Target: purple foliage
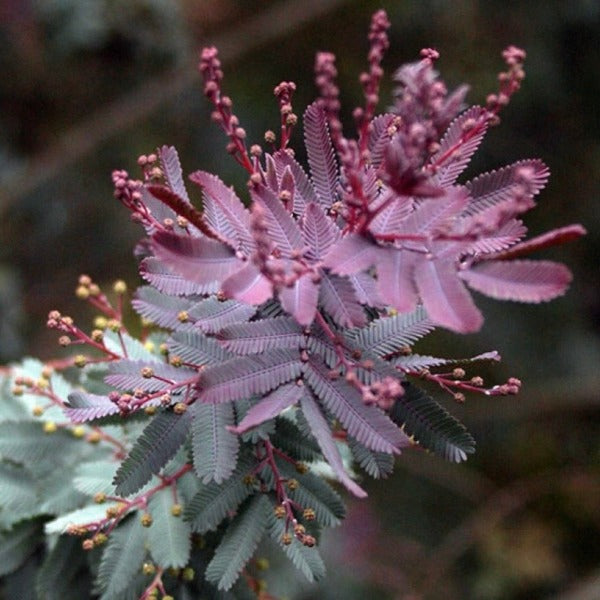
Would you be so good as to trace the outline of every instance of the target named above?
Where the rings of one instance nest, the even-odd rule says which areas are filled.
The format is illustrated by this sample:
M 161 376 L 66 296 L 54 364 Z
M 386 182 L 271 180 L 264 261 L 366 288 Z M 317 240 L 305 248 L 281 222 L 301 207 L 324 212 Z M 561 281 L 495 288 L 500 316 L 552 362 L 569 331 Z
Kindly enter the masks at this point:
M 304 111 L 303 123 L 309 170 L 305 171 L 287 145 L 298 119 L 290 104 L 295 85 L 286 81 L 274 88 L 282 116 L 279 145 L 273 132 L 265 133 L 270 152 L 257 145 L 248 148 L 230 99 L 220 93 L 223 75 L 215 48 L 203 50 L 200 68 L 214 117 L 229 138 L 227 150 L 249 175 L 249 206 L 217 176 L 198 170 L 189 177 L 202 190 L 203 210 L 195 209 L 186 191 L 176 150 L 165 145 L 158 152 L 161 169 L 144 168 L 144 182 L 133 182 L 123 170 L 114 173 L 116 195 L 146 229 L 150 241 L 143 245 L 142 276 L 152 287 L 141 288 L 132 304 L 141 315 L 174 332 L 167 344 L 186 368 L 157 368 L 155 379 L 145 380 L 136 361 L 125 361 L 111 369 L 106 381 L 124 392 L 134 388 L 157 397 L 162 385 L 189 404 L 197 404 L 194 428 L 196 461 L 200 461 L 203 428 L 225 423 L 229 433 L 243 434 L 278 418 L 289 407 L 317 443 L 339 480 L 359 497 L 365 494 L 347 475 L 337 445 L 349 436 L 367 458 L 370 452 L 394 454 L 414 442 L 459 461 L 474 450 L 473 441 L 461 425 L 427 395 L 406 384 L 405 375 L 424 374 L 444 388 L 476 390 L 480 383 L 459 384 L 461 369 L 455 370 L 452 380 L 427 370 L 453 360 L 407 354 L 415 341 L 438 326 L 460 333 L 477 332 L 484 320 L 468 288 L 498 299 L 537 303 L 557 297 L 566 291 L 572 275 L 562 264 L 520 258 L 525 253 L 584 234 L 582 226 L 570 226 L 524 243 L 526 229 L 521 219 L 548 181 L 549 169 L 539 160 L 524 160 L 461 183 L 457 182 L 486 133 L 522 82 L 524 52 L 511 47 L 503 54 L 508 68 L 500 75 L 499 93 L 488 96 L 486 106 L 465 108 L 466 85 L 450 93 L 434 68 L 438 52 L 425 48 L 419 61 L 401 67 L 394 77 L 398 84 L 391 112 L 376 116 L 382 57 L 387 45 L 387 18 L 381 10 L 372 19 L 368 73 L 361 74 L 366 106 L 354 110 L 358 139 L 345 139 L 341 128 L 334 55 L 320 52 L 315 66 L 320 97 Z M 70 410 L 80 420 L 114 412 L 113 405 L 82 395 Z M 235 465 L 220 465 L 216 457 L 195 470 L 225 480 Z M 513 382 L 483 392 L 513 394 L 519 385 Z M 247 411 L 223 407 L 245 402 L 251 406 Z M 486 353 L 471 360 L 497 359 L 497 353 Z M 232 444 L 227 456 L 234 457 L 238 447 Z M 231 443 L 213 432 L 218 443 Z

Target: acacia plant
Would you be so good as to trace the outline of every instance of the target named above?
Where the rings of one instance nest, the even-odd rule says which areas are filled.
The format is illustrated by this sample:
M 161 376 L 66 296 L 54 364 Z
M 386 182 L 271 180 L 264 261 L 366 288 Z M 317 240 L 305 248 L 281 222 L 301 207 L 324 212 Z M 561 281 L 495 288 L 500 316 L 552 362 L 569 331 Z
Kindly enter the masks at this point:
M 376 114 L 389 22 L 383 10 L 373 16 L 369 36 L 368 70 L 359 76 L 366 103 L 353 111 L 357 138 L 345 138 L 340 120 L 334 55 L 319 52 L 315 65 L 318 99 L 306 109 L 302 118 L 309 172 L 298 163 L 288 143 L 299 120 L 291 106 L 295 84 L 284 81 L 274 88 L 280 114 L 279 133 L 266 132 L 264 147 L 246 144 L 246 136 L 222 87 L 223 74 L 215 47 L 202 50 L 200 64 L 205 94 L 213 107 L 212 118 L 228 136 L 227 150 L 248 174 L 249 204 L 213 174 L 198 170 L 189 176 L 193 189 L 202 191 L 202 205 L 190 201 L 175 148 L 166 146 L 138 159 L 140 174 L 113 172 L 115 195 L 145 232 L 135 251 L 143 284 L 130 302 L 144 322 L 140 340 L 134 338 L 124 326 L 126 284 L 114 284 L 114 302 L 87 275 L 80 278 L 76 293 L 101 312 L 89 334 L 56 309 L 49 313 L 48 326 L 58 331 L 61 346 L 84 348 L 83 353 L 44 364 L 29 358 L 6 371 L 0 408 L 0 574 L 14 573 L 5 585 L 28 585 L 35 566 L 38 598 L 193 598 L 229 590 L 238 595 L 262 593 L 255 551 L 263 539 L 272 540 L 311 581 L 325 575 L 318 548 L 323 529 L 340 524 L 345 512 L 336 481 L 357 497 L 366 497 L 358 471 L 376 478 L 387 477 L 403 449 L 422 448 L 452 462 L 464 461 L 476 445 L 464 426 L 418 385 L 422 379 L 435 383 L 456 402 L 464 402 L 466 391 L 490 396 L 518 393 L 519 379 L 487 387 L 480 376 L 466 374 L 463 363 L 500 360 L 495 350 L 464 360 L 418 355 L 412 345 L 438 326 L 461 334 L 479 330 L 483 319 L 468 289 L 496 298 L 538 303 L 564 294 L 572 275 L 562 264 L 522 258 L 534 250 L 581 236 L 584 228 L 573 224 L 523 242 L 527 230 L 521 219 L 546 183 L 550 172 L 541 160 L 523 160 L 463 183 L 457 181 L 485 135 L 523 80 L 524 51 L 511 46 L 502 53 L 508 68 L 499 75 L 499 88 L 483 105 L 464 109 L 466 85 L 450 93 L 434 69 L 439 54 L 430 48 L 396 72 L 394 103 L 387 113 Z

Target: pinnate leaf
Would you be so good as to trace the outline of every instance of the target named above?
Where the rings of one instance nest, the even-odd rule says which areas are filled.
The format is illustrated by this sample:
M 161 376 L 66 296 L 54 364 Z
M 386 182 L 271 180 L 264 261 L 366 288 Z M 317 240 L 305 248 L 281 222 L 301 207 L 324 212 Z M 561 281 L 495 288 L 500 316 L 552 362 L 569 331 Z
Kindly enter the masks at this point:
M 405 393 L 397 401 L 390 411 L 390 418 L 402 428 L 417 443 L 422 447 L 442 457 L 451 462 L 461 462 L 467 459 L 467 455 L 475 452 L 475 442 L 464 426 L 422 390 L 412 384 L 405 384 Z
M 296 404 L 300 399 L 303 393 L 303 388 L 293 383 L 280 387 L 264 397 L 251 407 L 237 426 L 228 428 L 230 431 L 239 434 L 259 425 L 268 420 L 275 418 L 285 409 Z
M 343 485 L 356 496 L 360 498 L 364 498 L 368 495 L 360 486 L 350 478 L 344 467 L 342 459 L 333 436 L 328 422 L 323 414 L 317 401 L 310 392 L 304 394 L 301 400 L 301 404 L 302 412 L 310 428 L 312 434 L 315 438 L 326 460 L 333 470 L 335 474 Z
M 212 402 L 205 403 L 196 402 L 189 411 L 193 417 L 192 426 L 192 444 L 194 469 L 198 477 L 205 483 L 212 481 L 220 483 L 230 477 L 236 465 L 239 446 L 239 438 L 227 429 L 235 424 L 232 403 L 223 403 L 219 404 Z
M 327 125 L 325 114 L 322 108 L 316 102 L 308 106 L 304 114 L 304 136 L 312 180 L 313 184 L 322 207 L 327 208 L 335 201 L 338 182 L 338 171 L 335 159 L 334 151 Z
M 136 492 L 140 489 L 150 480 L 152 476 L 158 473 L 176 453 L 186 439 L 190 428 L 191 418 L 188 410 L 179 416 L 171 411 L 163 411 L 154 416 L 135 443 L 128 456 L 121 464 L 115 476 L 114 482 L 117 494 L 127 496 Z
M 219 484 L 214 481 L 204 485 L 200 489 L 190 502 L 186 509 L 185 514 L 186 519 L 191 522 L 193 530 L 199 533 L 204 533 L 216 529 L 223 519 L 234 512 L 238 507 L 253 491 L 253 487 L 247 483 L 245 479 L 250 473 L 255 464 L 247 457 L 241 457 L 231 477 Z
M 232 359 L 220 365 L 208 368 L 203 372 L 200 380 L 201 398 L 203 402 L 224 402 L 248 398 L 256 394 L 264 394 L 293 379 L 297 378 L 303 369 L 298 350 L 276 349 L 257 355 L 253 355 Z
M 271 505 L 265 495 L 257 494 L 248 503 L 241 508 L 238 514 L 231 523 L 218 546 L 212 559 L 206 569 L 206 579 L 215 584 L 219 590 L 229 590 L 236 581 L 244 567 L 250 559 L 264 535 L 267 527 L 267 519 L 272 510 Z
M 108 543 L 103 553 L 97 576 L 97 584 L 101 594 L 101 600 L 119 600 L 123 598 L 125 591 L 130 585 L 134 576 L 140 572 L 146 552 L 147 529 L 143 527 L 137 514 L 134 514 L 116 528 L 109 537 Z
M 157 565 L 164 568 L 170 567 L 179 568 L 183 567 L 188 563 L 191 550 L 191 528 L 188 522 L 184 521 L 181 516 L 174 516 L 171 510 L 174 504 L 172 488 L 166 487 L 154 494 L 150 500 L 148 508 L 153 520 L 152 525 L 148 530 L 147 539 L 151 556 Z
M 471 269 L 460 273 L 461 277 L 471 288 L 496 299 L 537 303 L 550 300 L 564 294 L 572 278 L 571 272 L 562 264 L 549 261 L 515 260 L 513 261 L 487 261 L 479 263 Z

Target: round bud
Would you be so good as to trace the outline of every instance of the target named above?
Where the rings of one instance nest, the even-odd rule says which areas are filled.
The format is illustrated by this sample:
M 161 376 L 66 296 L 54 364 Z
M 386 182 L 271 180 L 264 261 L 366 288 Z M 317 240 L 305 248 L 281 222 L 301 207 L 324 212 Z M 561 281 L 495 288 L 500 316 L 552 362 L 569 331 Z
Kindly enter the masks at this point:
M 82 426 L 77 426 L 73 428 L 72 428 L 71 432 L 74 437 L 80 439 L 85 435 L 85 428 Z
M 35 405 L 32 410 L 32 414 L 37 417 L 40 417 L 44 412 L 44 411 L 43 407 Z M 15 394 L 14 390 L 13 389 L 13 394 L 17 395 L 21 395 L 19 394 Z M 22 392 L 22 388 L 20 388 L 21 390 L 21 394 Z
M 149 416 L 152 416 L 156 414 L 156 407 L 154 406 L 146 406 L 144 409 L 144 413 Z
M 89 288 L 82 286 L 78 286 L 75 291 L 75 294 L 77 298 L 84 300 L 88 298 L 90 294 Z
M 142 566 L 142 571 L 144 575 L 152 575 L 155 573 L 156 569 L 154 564 L 150 562 L 144 562 Z
M 148 513 L 144 513 L 140 518 L 141 523 L 143 527 L 149 527 L 153 524 L 153 520 L 152 516 Z
M 186 567 L 185 569 L 184 567 L 182 574 L 182 578 L 186 581 L 193 581 L 194 577 L 195 577 L 195 573 L 194 569 L 190 567 Z
M 49 434 L 55 433 L 56 432 L 58 428 L 55 422 L 51 421 L 48 421 L 44 423 L 43 428 L 44 433 Z
M 76 355 L 73 359 L 73 363 L 76 367 L 81 368 L 85 367 L 88 361 L 87 357 L 83 355 Z
M 290 545 L 292 542 L 292 538 L 291 534 L 287 533 L 284 533 L 281 538 L 281 542 L 285 545 Z
M 122 295 L 126 293 L 127 289 L 127 284 L 122 280 L 118 280 L 114 282 L 113 287 L 113 291 L 117 294 Z
M 179 517 L 182 513 L 182 505 L 177 503 L 171 506 L 171 514 L 175 517 Z
M 179 402 L 174 405 L 173 410 L 175 414 L 180 415 L 186 412 L 188 408 L 186 404 L 182 402 Z
M 99 492 L 94 495 L 94 502 L 98 504 L 101 504 L 105 502 L 106 500 L 106 494 L 102 492 Z
M 94 547 L 94 543 L 92 539 L 87 539 L 82 542 L 82 546 L 83 550 L 88 551 L 92 550 Z

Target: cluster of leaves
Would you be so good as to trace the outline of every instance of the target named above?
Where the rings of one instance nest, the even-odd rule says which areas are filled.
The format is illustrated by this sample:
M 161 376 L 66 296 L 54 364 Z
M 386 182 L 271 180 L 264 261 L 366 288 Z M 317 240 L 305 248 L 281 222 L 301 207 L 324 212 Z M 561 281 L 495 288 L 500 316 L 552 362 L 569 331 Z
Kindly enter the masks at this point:
M 303 120 L 310 176 L 287 146 L 297 118 L 290 103 L 295 86 L 287 81 L 274 88 L 282 116 L 279 147 L 271 131 L 264 136 L 274 151 L 245 146 L 245 134 L 221 90 L 222 73 L 216 50 L 204 49 L 200 66 L 214 118 L 229 136 L 228 152 L 249 172 L 249 208 L 218 177 L 198 170 L 189 177 L 203 193 L 202 212 L 190 202 L 176 149 L 166 146 L 138 160 L 144 177 L 135 181 L 124 171 L 114 171 L 115 194 L 147 232 L 136 249 L 144 281 L 131 303 L 145 323 L 141 343 L 122 326 L 124 284 L 114 286 L 120 300 L 116 309 L 89 277 L 82 276 L 77 294 L 105 313 L 89 336 L 57 311 L 50 312 L 48 325 L 62 333 L 61 344 L 84 343 L 100 353 L 45 365 L 29 360 L 11 370 L 4 380 L 0 413 L 0 498 L 1 572 L 27 577 L 37 547 L 46 551 L 36 582 L 39 598 L 80 597 L 84 587 L 104 600 L 174 594 L 184 598 L 221 591 L 260 590 L 255 550 L 270 538 L 311 581 L 324 576 L 324 565 L 317 548 L 322 529 L 339 524 L 345 507 L 328 479 L 336 480 L 358 497 L 366 496 L 353 470 L 355 465 L 376 479 L 391 474 L 396 454 L 413 445 L 457 463 L 474 451 L 474 439 L 446 409 L 408 378 L 415 375 L 436 383 L 460 402 L 468 390 L 492 395 L 518 392 L 518 379 L 488 389 L 451 360 L 412 353 L 414 343 L 439 325 L 461 333 L 477 330 L 483 321 L 465 285 L 496 298 L 538 302 L 563 294 L 571 277 L 564 265 L 515 258 L 533 250 L 582 235 L 581 226 L 569 226 L 527 242 L 519 215 L 532 206 L 549 173 L 540 160 L 523 161 L 460 185 L 455 183 L 485 134 L 522 79 L 522 52 L 508 48 L 499 92 L 486 105 L 461 112 L 466 88 L 449 95 L 433 68 L 436 51 L 425 50 L 421 61 L 401 68 L 394 111 L 375 117 L 381 58 L 387 45 L 385 13 L 373 17 L 370 35 L 369 72 L 362 75 L 366 106 L 355 111 L 359 139 L 347 140 L 340 131 L 332 55 L 318 55 L 316 68 L 320 99 L 306 109 Z M 81 369 L 78 376 L 67 380 L 58 372 L 73 365 Z M 499 359 L 493 351 L 462 362 Z M 449 364 L 451 372 L 430 371 Z

